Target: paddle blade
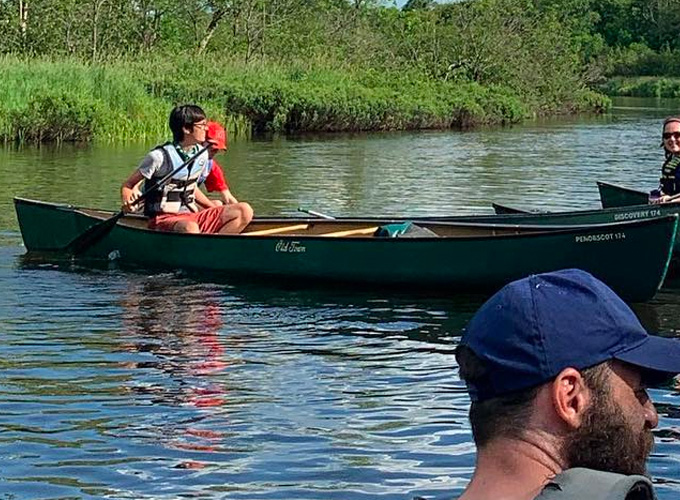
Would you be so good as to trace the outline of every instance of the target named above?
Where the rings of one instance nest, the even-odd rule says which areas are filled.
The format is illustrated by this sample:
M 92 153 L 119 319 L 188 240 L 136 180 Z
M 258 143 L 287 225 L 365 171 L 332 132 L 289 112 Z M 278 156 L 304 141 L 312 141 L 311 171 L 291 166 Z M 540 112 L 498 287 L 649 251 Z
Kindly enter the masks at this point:
M 122 210 L 115 215 L 105 220 L 95 224 L 76 237 L 64 247 L 64 252 L 74 255 L 80 255 L 103 238 L 114 228 L 118 220 L 126 214 Z

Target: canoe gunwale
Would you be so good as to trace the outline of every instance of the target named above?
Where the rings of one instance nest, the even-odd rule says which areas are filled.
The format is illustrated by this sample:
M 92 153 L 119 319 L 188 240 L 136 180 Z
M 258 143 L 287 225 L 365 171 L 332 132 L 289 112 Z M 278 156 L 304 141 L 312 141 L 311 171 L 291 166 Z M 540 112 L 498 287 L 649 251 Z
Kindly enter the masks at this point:
M 446 228 L 459 227 L 467 229 L 519 231 L 526 230 L 528 232 L 473 235 L 461 235 L 421 236 L 409 238 L 377 237 L 370 235 L 352 236 L 351 240 L 386 241 L 403 244 L 422 241 L 461 240 L 479 240 L 505 238 L 526 238 L 542 236 L 549 234 L 565 234 L 589 231 L 633 227 L 655 223 L 660 219 L 678 219 L 679 214 L 663 214 L 652 217 L 612 222 L 587 224 L 508 224 L 433 219 L 364 217 L 360 218 L 339 218 L 328 220 L 311 217 L 300 218 L 284 217 L 258 218 L 258 222 L 267 223 L 296 224 L 320 224 L 331 225 L 345 222 L 373 224 L 380 220 L 382 224 L 400 223 L 406 220 L 416 223 L 427 224 L 435 228 L 439 226 Z M 122 229 L 156 234 L 161 233 L 180 238 L 223 239 L 283 239 L 328 240 L 328 236 L 323 235 L 287 234 L 260 235 L 247 233 L 235 234 L 217 234 L 203 233 L 197 234 L 159 231 L 126 223 L 124 218 L 116 224 Z M 63 203 L 53 203 L 19 197 L 15 197 L 13 202 L 37 205 L 43 207 L 72 212 L 99 222 L 116 213 L 97 209 L 85 208 Z M 124 216 L 146 221 L 145 215 L 131 214 Z M 540 214 L 530 213 L 526 216 L 533 217 Z

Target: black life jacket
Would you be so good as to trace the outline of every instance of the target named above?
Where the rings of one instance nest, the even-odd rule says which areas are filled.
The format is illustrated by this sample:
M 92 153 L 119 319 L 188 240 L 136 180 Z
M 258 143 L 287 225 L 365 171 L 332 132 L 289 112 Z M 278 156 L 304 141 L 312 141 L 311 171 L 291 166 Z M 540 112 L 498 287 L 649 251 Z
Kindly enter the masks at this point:
M 206 166 L 209 158 L 207 151 L 203 151 L 190 165 L 179 170 L 168 180 L 164 186 L 149 193 L 144 205 L 144 212 L 146 216 L 152 217 L 161 213 L 171 213 L 194 212 L 199 211 L 194 202 L 194 192 Z M 168 143 L 157 147 L 153 150 L 160 150 L 163 155 L 163 164 L 160 172 L 173 171 L 182 165 L 186 160 L 179 152 L 174 144 Z M 159 180 L 162 176 L 153 177 L 145 182 L 144 188 L 145 192 Z
M 680 163 L 680 156 L 672 155 L 667 158 L 662 167 L 659 190 L 665 195 L 674 195 L 680 193 L 680 186 L 676 179 L 676 173 L 678 166 Z

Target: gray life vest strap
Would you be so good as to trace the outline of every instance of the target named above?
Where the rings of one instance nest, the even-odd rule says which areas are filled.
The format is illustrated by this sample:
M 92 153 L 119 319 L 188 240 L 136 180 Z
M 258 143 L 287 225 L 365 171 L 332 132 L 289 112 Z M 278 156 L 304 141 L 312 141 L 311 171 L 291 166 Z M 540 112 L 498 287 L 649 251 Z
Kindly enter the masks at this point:
M 558 475 L 546 485 L 541 493 L 534 500 L 576 500 L 581 499 L 604 500 L 657 500 L 651 481 L 646 477 L 639 475 L 624 475 L 583 468 L 571 468 Z

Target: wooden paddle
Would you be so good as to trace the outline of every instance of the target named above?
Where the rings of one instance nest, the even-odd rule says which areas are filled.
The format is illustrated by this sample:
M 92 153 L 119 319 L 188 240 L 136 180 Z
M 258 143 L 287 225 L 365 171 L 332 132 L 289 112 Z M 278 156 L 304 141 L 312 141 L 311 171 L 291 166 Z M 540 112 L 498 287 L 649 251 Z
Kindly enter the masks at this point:
M 115 226 L 118 220 L 125 216 L 126 212 L 121 210 L 110 218 L 95 224 L 87 229 L 68 243 L 63 249 L 64 252 L 75 256 L 82 253 L 106 236 Z M 185 162 L 170 173 L 163 177 L 140 196 L 132 203 L 135 205 L 144 200 L 153 192 L 165 185 L 171 178 L 181 170 L 191 164 L 204 152 L 211 146 L 208 144 L 200 149 L 195 155 L 185 161 Z

